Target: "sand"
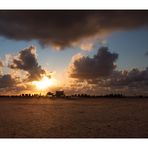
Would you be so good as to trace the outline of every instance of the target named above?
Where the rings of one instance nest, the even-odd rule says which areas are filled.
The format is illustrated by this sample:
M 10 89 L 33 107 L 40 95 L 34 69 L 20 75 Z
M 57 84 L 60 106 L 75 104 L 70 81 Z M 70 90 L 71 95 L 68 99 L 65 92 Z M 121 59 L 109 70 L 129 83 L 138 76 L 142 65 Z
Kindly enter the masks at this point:
M 100 138 L 132 138 L 136 137 L 139 138 L 143 138 L 148 137 L 148 99 L 141 99 L 143 98 L 136 99 L 132 98 L 128 98 L 110 99 L 112 98 L 104 99 L 90 99 L 72 100 L 68 100 L 60 99 L 54 100 L 42 98 L 38 99 L 14 99 L 0 98 L 0 137 L 3 138 Z

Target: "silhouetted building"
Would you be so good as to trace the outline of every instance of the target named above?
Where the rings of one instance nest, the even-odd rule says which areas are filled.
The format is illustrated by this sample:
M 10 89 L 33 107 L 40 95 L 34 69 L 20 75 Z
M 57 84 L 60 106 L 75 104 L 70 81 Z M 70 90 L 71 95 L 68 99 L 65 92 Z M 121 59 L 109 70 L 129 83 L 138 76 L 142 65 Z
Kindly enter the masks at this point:
M 56 91 L 56 92 L 55 96 L 58 97 L 64 97 L 65 96 L 64 91 Z
M 54 95 L 52 92 L 48 92 L 46 95 L 46 96 L 51 97 L 55 96 Z

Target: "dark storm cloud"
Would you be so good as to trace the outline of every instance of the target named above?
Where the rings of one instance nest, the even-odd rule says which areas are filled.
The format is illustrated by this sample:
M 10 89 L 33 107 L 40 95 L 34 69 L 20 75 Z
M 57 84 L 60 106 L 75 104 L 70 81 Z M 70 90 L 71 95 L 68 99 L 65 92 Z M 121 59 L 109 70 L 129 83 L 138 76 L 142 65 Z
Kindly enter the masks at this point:
M 84 38 L 88 37 L 92 37 L 98 34 L 98 35 L 107 34 L 111 32 L 123 30 L 133 29 L 139 27 L 148 26 L 148 11 L 123 11 L 118 11 L 0 11 L 0 35 L 11 39 L 20 40 L 30 40 L 35 39 L 39 41 L 43 45 L 47 45 L 51 44 L 58 47 L 62 48 L 70 46 L 74 43 Z
M 31 46 L 32 47 L 26 48 L 20 51 L 18 55 L 12 59 L 11 64 L 10 62 L 8 66 L 13 69 L 17 69 L 26 71 L 27 73 L 28 71 L 28 79 L 31 80 L 36 80 L 42 77 L 40 76 L 43 74 L 45 74 L 45 70 L 43 70 L 41 66 L 38 63 L 37 58 L 36 51 L 35 47 Z
M 17 81 L 13 78 L 12 77 L 10 74 L 6 74 L 4 75 L 0 75 L 0 89 L 3 88 L 10 88 L 14 86 L 15 86 L 16 82 Z
M 93 56 L 93 58 L 87 57 L 80 55 L 75 56 L 73 59 L 72 63 L 70 65 L 68 70 L 69 72 L 70 77 L 80 79 L 95 79 L 101 77 L 106 77 L 112 74 L 113 70 L 117 67 L 116 66 L 114 63 L 117 59 L 118 58 L 118 54 L 116 53 L 110 53 L 112 52 L 108 51 L 108 47 L 101 47 L 98 51 L 96 55 Z

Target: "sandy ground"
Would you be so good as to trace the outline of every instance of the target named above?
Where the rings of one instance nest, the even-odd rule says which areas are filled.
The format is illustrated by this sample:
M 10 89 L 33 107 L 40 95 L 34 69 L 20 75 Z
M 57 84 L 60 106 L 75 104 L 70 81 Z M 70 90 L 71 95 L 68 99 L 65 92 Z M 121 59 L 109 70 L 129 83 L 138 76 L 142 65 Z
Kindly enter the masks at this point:
M 140 138 L 148 137 L 148 99 L 97 99 L 75 100 L 64 100 L 60 99 L 56 100 L 44 99 L 8 99 L 0 99 L 0 137 L 6 138 L 7 137 L 14 138 L 12 137 L 21 138 L 58 138 L 78 138 L 82 137 L 85 138 L 112 137 L 110 138 L 119 137 L 142 137 Z

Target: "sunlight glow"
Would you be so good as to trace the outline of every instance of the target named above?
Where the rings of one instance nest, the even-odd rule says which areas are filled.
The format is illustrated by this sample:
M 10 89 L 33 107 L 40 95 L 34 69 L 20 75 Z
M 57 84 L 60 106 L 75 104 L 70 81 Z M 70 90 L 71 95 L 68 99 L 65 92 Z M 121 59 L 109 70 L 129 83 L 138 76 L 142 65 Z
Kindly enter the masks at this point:
M 31 83 L 37 87 L 35 88 L 42 90 L 40 89 L 44 90 L 42 89 L 47 89 L 49 87 L 55 86 L 57 84 L 57 80 L 53 78 L 49 78 L 46 76 L 45 76 L 39 81 L 34 81 Z

